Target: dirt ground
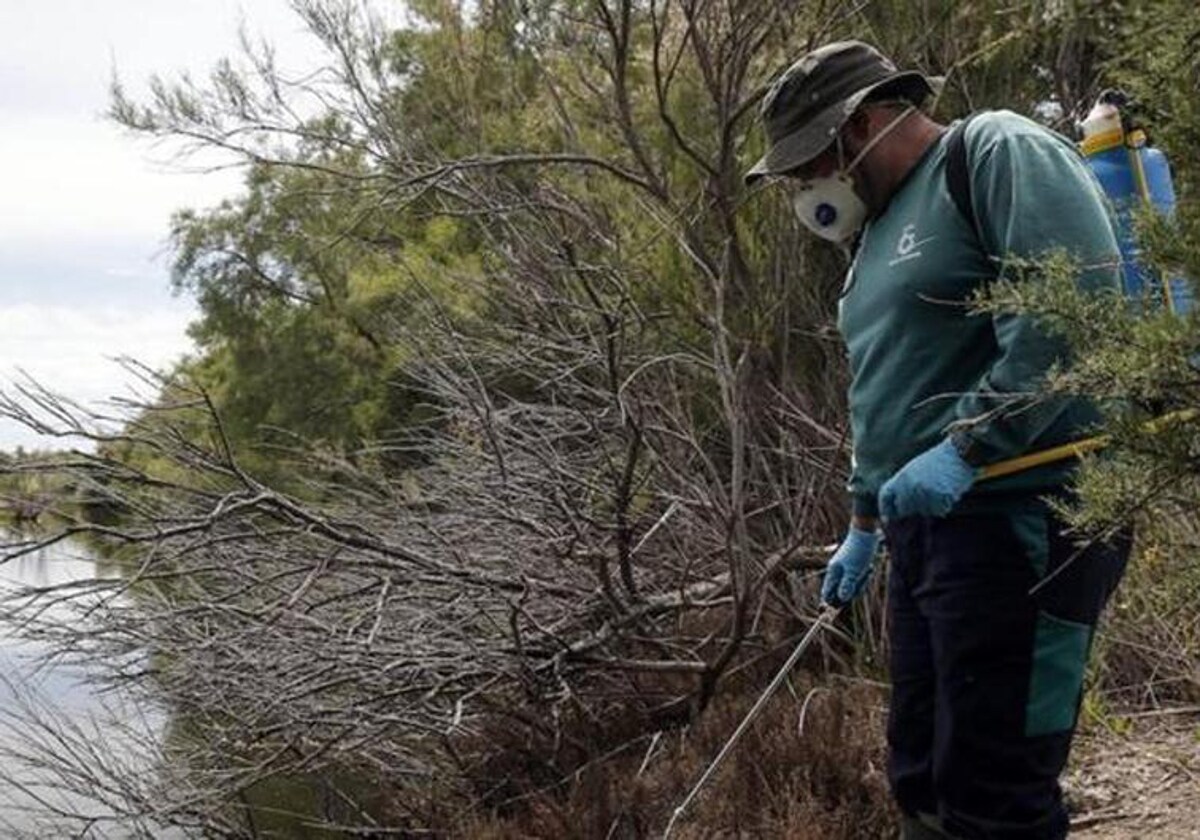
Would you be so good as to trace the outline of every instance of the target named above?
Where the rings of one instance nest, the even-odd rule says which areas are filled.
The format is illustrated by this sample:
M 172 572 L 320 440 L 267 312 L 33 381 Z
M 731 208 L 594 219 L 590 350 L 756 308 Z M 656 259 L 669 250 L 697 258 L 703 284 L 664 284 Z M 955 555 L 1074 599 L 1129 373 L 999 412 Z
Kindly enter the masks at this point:
M 1200 714 L 1138 718 L 1130 732 L 1118 735 L 1103 730 L 1077 736 L 1071 770 L 1064 781 L 1067 799 L 1074 815 L 1072 840 L 1200 840 Z

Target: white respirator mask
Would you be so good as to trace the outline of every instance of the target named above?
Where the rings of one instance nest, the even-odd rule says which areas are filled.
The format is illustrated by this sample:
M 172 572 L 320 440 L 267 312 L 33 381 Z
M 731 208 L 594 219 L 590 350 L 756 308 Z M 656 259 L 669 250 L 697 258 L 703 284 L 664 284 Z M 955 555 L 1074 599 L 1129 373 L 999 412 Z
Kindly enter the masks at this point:
M 792 207 L 800 222 L 821 238 L 837 243 L 847 242 L 861 229 L 867 218 L 868 208 L 854 189 L 851 173 L 871 149 L 897 125 L 914 110 L 915 106 L 909 105 L 866 144 L 848 165 L 844 165 L 844 158 L 839 131 L 836 141 L 840 168 L 832 175 L 792 182 Z

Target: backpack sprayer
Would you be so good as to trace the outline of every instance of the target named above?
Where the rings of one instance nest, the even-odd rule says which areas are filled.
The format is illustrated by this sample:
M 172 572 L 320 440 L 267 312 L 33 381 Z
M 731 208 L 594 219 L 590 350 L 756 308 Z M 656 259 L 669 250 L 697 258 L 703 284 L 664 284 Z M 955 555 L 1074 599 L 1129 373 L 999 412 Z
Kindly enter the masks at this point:
M 1122 285 L 1125 295 L 1136 300 L 1158 300 L 1172 313 L 1181 314 L 1189 311 L 1194 300 L 1186 278 L 1155 276 L 1141 265 L 1134 227 L 1135 212 L 1148 207 L 1168 216 L 1175 207 L 1175 195 L 1168 162 L 1162 151 L 1149 146 L 1145 132 L 1134 124 L 1121 109 L 1128 109 L 1129 99 L 1122 91 L 1107 90 L 1102 93 L 1083 122 L 1080 149 L 1115 208 L 1117 219 L 1117 236 L 1123 262 Z M 841 608 L 826 605 L 762 694 L 680 805 L 674 810 L 662 837 L 668 840 L 678 821 L 822 629 L 832 625 Z M 1076 441 L 983 467 L 977 480 L 988 480 L 1086 454 L 1106 447 L 1111 437 L 1104 435 Z M 1149 434 L 1198 416 L 1195 409 L 1173 412 L 1144 425 Z
M 1145 131 L 1129 116 L 1130 100 L 1121 90 L 1104 90 L 1080 126 L 1083 134 L 1080 149 L 1106 193 L 1114 204 L 1118 220 L 1117 233 L 1122 255 L 1124 292 L 1129 297 L 1139 299 L 1147 295 L 1160 300 L 1167 310 L 1175 314 L 1183 314 L 1191 308 L 1193 301 L 1190 286 L 1184 277 L 1155 276 L 1142 265 L 1134 231 L 1134 215 L 1140 209 L 1148 207 L 1167 217 L 1174 211 L 1176 199 L 1168 161 L 1162 151 L 1149 145 Z

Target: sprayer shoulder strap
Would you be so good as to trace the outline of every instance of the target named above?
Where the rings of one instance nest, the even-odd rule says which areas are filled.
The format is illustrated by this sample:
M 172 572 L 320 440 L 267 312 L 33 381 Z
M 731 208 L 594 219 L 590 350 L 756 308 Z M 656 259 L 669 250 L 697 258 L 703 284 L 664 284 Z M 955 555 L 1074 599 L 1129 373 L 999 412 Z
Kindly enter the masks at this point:
M 964 220 L 975 234 L 977 240 L 982 244 L 978 220 L 973 208 L 969 154 L 965 136 L 966 128 L 977 114 L 971 114 L 960 121 L 951 129 L 947 137 L 945 176 L 947 189 L 954 203 Z

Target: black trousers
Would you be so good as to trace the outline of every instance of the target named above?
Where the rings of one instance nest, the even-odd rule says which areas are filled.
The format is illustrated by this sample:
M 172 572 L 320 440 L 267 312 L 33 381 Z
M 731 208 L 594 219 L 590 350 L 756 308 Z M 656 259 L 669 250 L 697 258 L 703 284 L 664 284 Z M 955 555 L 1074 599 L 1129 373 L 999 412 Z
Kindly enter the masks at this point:
M 986 512 L 952 514 L 945 518 L 913 517 L 889 523 L 885 528 L 891 559 L 888 613 L 893 691 L 888 728 L 890 783 L 902 811 L 932 822 L 954 838 L 1057 840 L 1067 834 L 1068 819 L 1057 780 L 1066 762 L 1081 699 L 1084 672 L 1096 621 L 1123 573 L 1130 547 L 1127 534 L 1107 543 L 1077 544 L 1042 500 L 1021 496 Z

